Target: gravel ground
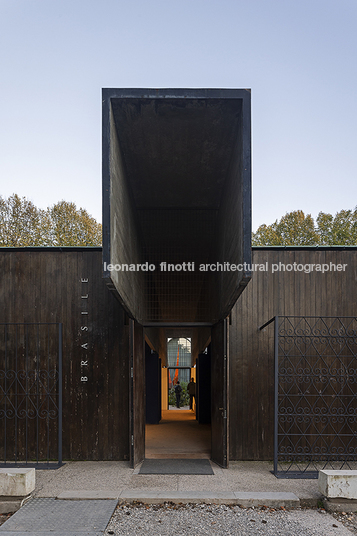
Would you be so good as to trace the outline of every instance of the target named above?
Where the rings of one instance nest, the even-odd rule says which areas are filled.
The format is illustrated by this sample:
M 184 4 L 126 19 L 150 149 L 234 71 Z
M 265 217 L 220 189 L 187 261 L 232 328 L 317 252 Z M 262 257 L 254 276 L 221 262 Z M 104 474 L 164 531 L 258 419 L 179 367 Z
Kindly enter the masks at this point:
M 224 535 L 251 536 L 256 535 L 273 536 L 346 536 L 357 535 L 357 513 L 347 512 L 327 514 L 323 509 L 314 510 L 300 509 L 289 510 L 268 508 L 244 509 L 237 507 L 210 505 L 175 505 L 166 503 L 162 506 L 147 506 L 140 504 L 118 506 L 105 532 L 105 536 L 110 535 L 123 536 L 128 535 L 132 536 L 151 535 L 160 536 L 183 535 L 208 535 L 217 536 Z M 4 523 L 12 514 L 0 515 L 0 526 Z
M 357 535 L 357 517 L 356 513 L 351 512 L 345 513 L 347 512 L 344 512 L 340 513 L 333 513 L 332 516 L 337 520 L 343 523 L 345 526 L 349 528 L 352 533 Z
M 1 515 L 0 513 L 0 525 L 1 525 L 6 521 L 7 521 L 12 514 L 3 514 Z
M 350 536 L 357 533 L 357 523 L 355 514 L 328 514 L 322 509 L 318 510 L 296 509 L 292 510 L 265 508 L 253 508 L 245 509 L 235 506 L 213 505 L 177 505 L 166 503 L 161 506 L 157 505 L 147 506 L 140 504 L 118 506 L 106 530 L 104 535 L 129 536 L 171 536 L 175 534 L 182 536 L 189 535 L 210 535 L 215 536 L 226 535 L 249 536 L 255 535 L 274 536 Z

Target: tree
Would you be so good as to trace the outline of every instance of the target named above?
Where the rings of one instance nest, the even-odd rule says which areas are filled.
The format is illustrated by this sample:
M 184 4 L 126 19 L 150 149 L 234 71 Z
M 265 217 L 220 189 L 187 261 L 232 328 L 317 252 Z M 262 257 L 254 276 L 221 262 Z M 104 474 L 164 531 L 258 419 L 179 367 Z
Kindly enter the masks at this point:
M 320 244 L 325 245 L 357 245 L 357 207 L 353 210 L 342 210 L 333 217 L 331 214 L 327 214 L 320 212 L 316 220 L 317 228 L 320 238 Z
M 77 209 L 74 203 L 62 201 L 45 210 L 39 209 L 30 201 L 24 197 L 20 198 L 16 193 L 6 199 L 0 197 L 0 246 L 6 247 L 47 246 L 100 246 L 102 226 L 82 208 Z
M 271 226 L 261 225 L 258 229 L 256 233 L 253 233 L 252 241 L 252 245 L 257 246 L 272 245 L 298 245 L 302 246 L 307 245 L 314 245 L 318 243 L 319 237 L 315 229 L 314 221 L 310 214 L 305 216 L 304 211 L 298 210 L 284 215 L 279 222 L 277 219 Z
M 310 214 L 305 216 L 304 212 L 300 210 L 291 212 L 282 217 L 280 221 L 276 220 L 272 225 L 261 225 L 256 232 L 252 236 L 252 246 L 297 245 L 301 246 L 314 245 L 357 245 L 357 207 L 353 210 L 342 210 L 333 217 L 331 214 L 320 212 L 316 220 L 316 224 Z
M 49 232 L 51 246 L 96 246 L 101 245 L 101 238 L 102 226 L 96 222 L 94 218 L 89 215 L 85 209 L 81 208 L 77 210 L 76 204 L 64 201 L 61 201 L 48 209 L 48 213 L 51 224 Z
M 0 196 L 0 245 L 4 247 L 13 247 L 18 246 L 22 247 L 29 246 L 46 245 L 46 236 L 42 231 L 42 222 L 45 218 L 45 211 L 40 210 L 30 201 L 24 197 L 20 198 L 17 194 L 14 194 L 6 199 Z

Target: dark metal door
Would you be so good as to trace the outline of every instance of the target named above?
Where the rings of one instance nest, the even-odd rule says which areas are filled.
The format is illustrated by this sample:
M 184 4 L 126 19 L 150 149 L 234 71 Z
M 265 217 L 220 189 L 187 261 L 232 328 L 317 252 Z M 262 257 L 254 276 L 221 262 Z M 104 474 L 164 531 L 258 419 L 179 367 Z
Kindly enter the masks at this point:
M 317 478 L 320 469 L 344 470 L 357 468 L 357 444 L 356 437 L 357 395 L 356 381 L 357 359 L 357 317 L 306 317 L 283 316 L 275 318 L 275 421 L 274 474 L 279 478 Z
M 228 448 L 228 351 L 227 336 L 228 324 L 226 319 L 213 326 L 211 339 L 212 343 L 211 364 L 211 434 L 211 457 L 213 461 L 222 467 L 227 468 L 229 463 Z
M 145 455 L 145 363 L 143 326 L 130 319 L 129 334 L 130 370 L 130 405 L 131 409 L 130 416 L 130 463 L 133 468 L 143 460 Z
M 62 324 L 52 323 L 6 323 L 0 325 L 0 424 L 1 428 L 0 439 L 0 467 L 16 467 L 23 466 L 44 468 L 62 465 Z M 52 461 L 58 459 L 57 463 Z

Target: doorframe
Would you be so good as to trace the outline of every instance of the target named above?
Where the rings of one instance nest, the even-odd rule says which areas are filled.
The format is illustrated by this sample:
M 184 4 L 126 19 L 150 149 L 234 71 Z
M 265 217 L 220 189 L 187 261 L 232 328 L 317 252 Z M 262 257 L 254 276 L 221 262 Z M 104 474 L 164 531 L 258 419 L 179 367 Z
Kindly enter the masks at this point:
M 177 370 L 175 369 L 184 370 L 190 370 L 190 376 L 191 378 L 191 373 L 192 367 L 186 366 L 166 366 L 167 370 Z M 169 373 L 167 377 L 168 391 L 168 411 L 169 409 L 169 393 L 170 389 L 169 384 Z

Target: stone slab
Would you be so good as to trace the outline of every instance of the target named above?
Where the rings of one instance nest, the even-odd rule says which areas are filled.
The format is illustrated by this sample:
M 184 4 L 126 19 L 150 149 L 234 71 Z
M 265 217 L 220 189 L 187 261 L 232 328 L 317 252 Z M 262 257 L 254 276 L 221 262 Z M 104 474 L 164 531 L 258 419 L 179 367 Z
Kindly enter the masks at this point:
M 320 470 L 318 478 L 318 489 L 326 498 L 336 498 L 357 499 L 357 470 Z
M 46 536 L 47 534 L 53 536 L 76 536 L 77 534 L 81 536 L 87 535 L 92 536 L 102 535 L 106 528 L 117 504 L 117 500 L 64 501 L 51 498 L 34 498 L 27 503 L 0 527 L 0 536 L 14 536 L 21 533 L 21 536 Z
M 324 499 L 323 503 L 326 510 L 330 512 L 343 512 L 350 513 L 350 512 L 357 513 L 357 499 L 342 499 L 332 498 L 330 499 Z
M 289 492 L 235 492 L 236 499 L 239 506 L 246 507 L 256 506 L 279 507 L 300 507 L 300 501 L 298 497 L 293 493 Z
M 6 514 L 13 513 L 20 509 L 20 508 L 22 504 L 22 499 L 15 500 L 11 498 L 8 498 L 11 500 L 1 500 L 0 498 L 0 514 Z
M 35 488 L 35 468 L 0 468 L 0 496 L 8 496 L 23 497 L 27 496 L 33 492 Z
M 172 502 L 176 504 L 198 503 L 213 504 L 236 504 L 234 492 L 202 491 L 159 491 L 128 489 L 130 490 L 124 490 L 119 496 L 119 503 L 126 502 L 130 503 L 135 502 L 142 502 L 146 504 L 161 504 L 165 502 Z
M 107 499 L 118 500 L 120 492 L 118 490 L 117 492 L 102 490 L 71 490 L 60 493 L 56 498 L 62 500 L 93 500 L 97 499 L 102 500 Z
M 282 506 L 287 507 L 300 507 L 300 500 L 294 493 L 272 492 L 256 492 L 212 491 L 167 491 L 133 490 L 128 490 L 123 491 L 119 496 L 119 503 L 128 502 L 142 502 L 146 504 L 161 504 L 165 502 L 181 503 L 185 504 L 189 503 L 208 504 L 230 504 L 239 505 L 243 507 L 260 506 L 278 507 Z

